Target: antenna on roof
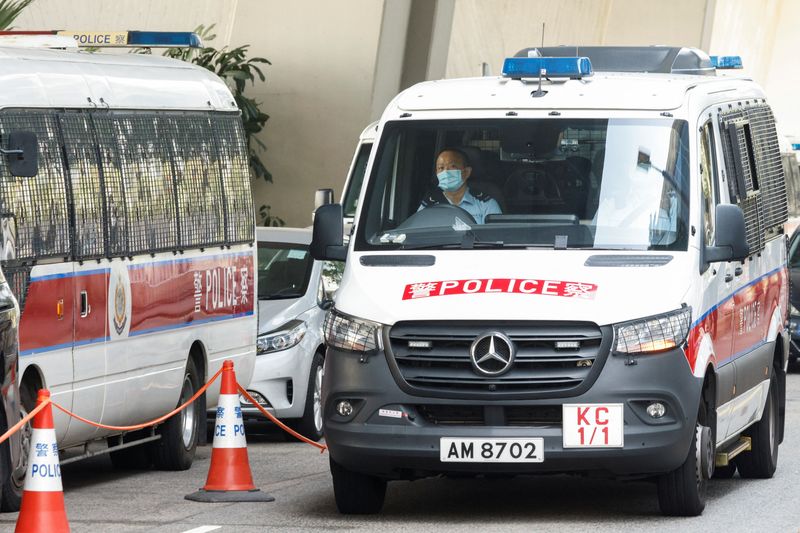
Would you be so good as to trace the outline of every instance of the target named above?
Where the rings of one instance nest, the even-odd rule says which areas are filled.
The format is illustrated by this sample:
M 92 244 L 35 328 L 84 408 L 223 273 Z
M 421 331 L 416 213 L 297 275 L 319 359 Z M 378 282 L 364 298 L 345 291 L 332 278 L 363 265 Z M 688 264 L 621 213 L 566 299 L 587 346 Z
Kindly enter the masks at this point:
M 539 97 L 544 96 L 545 92 L 542 91 L 542 78 L 545 73 L 545 69 L 540 66 L 539 71 L 538 89 L 531 94 L 532 97 Z M 541 46 L 542 50 L 544 47 L 545 24 L 544 20 L 542 24 Z

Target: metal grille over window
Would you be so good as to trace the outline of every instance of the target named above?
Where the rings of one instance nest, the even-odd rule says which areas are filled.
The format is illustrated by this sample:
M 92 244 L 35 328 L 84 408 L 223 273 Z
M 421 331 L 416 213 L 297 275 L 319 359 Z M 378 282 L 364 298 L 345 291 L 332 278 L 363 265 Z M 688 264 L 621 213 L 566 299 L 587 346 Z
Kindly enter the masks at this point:
M 84 113 L 64 113 L 59 116 L 61 125 L 72 193 L 75 225 L 74 236 L 74 253 L 77 258 L 92 258 L 105 256 L 105 239 L 103 205 L 103 192 L 94 133 L 89 115 Z
M 122 174 L 122 167 L 115 137 L 114 118 L 107 115 L 92 114 L 92 119 L 96 133 L 97 147 L 100 159 L 105 193 L 105 206 L 107 218 L 108 234 L 108 256 L 114 256 L 129 255 L 126 191 Z
M 769 106 L 765 104 L 743 106 L 719 115 L 722 137 L 723 154 L 728 172 L 728 183 L 731 194 L 745 214 L 747 239 L 752 254 L 763 249 L 766 236 L 771 232 L 776 233 L 788 216 L 787 200 L 784 185 L 784 176 L 773 116 Z
M 220 167 L 210 155 L 215 154 L 214 134 L 209 117 L 204 115 L 161 117 L 158 122 L 159 134 L 163 139 L 168 139 L 169 147 L 172 157 L 180 220 L 180 233 L 179 240 L 182 248 L 221 244 L 225 241 L 224 228 L 224 206 L 221 188 Z
M 775 123 L 771 110 L 767 105 L 748 107 L 748 115 L 752 132 L 753 146 L 753 153 L 763 202 L 764 224 L 766 228 L 770 228 L 781 225 L 787 220 L 788 214 L 786 191 L 784 187 L 785 178 L 781 160 L 779 145 Z
M 114 123 L 126 195 L 130 252 L 150 252 L 177 249 L 177 222 L 174 187 L 172 179 L 172 167 L 168 152 L 158 134 L 156 124 L 158 119 L 152 115 L 129 115 L 115 117 Z
M 212 123 L 217 143 L 217 158 L 221 170 L 223 189 L 226 206 L 226 239 L 229 243 L 250 242 L 254 240 L 254 232 L 255 220 L 249 180 L 249 156 L 240 119 L 234 115 L 224 117 L 212 117 Z
M 32 267 L 28 266 L 13 266 L 3 265 L 3 271 L 7 282 L 19 304 L 21 313 L 24 309 L 27 292 L 29 285 Z
M 36 177 L 17 178 L 10 175 L 5 156 L 0 158 L 0 211 L 14 221 L 8 227 L 15 227 L 15 235 L 3 237 L 5 242 L 16 241 L 16 259 L 21 260 L 59 256 L 68 256 L 70 252 L 70 240 L 64 165 L 62 157 L 61 142 L 55 112 L 30 112 L 8 111 L 0 114 L 0 145 L 6 145 L 9 134 L 13 131 L 27 131 L 37 135 L 39 154 L 39 168 Z
M 387 358 L 396 371 L 396 377 L 413 389 L 435 396 L 440 395 L 447 397 L 463 394 L 494 396 L 500 394 L 573 394 L 583 385 L 588 386 L 596 378 L 609 351 L 612 334 L 591 323 L 513 322 L 496 323 L 450 322 L 399 322 L 390 329 Z M 516 351 L 512 367 L 502 375 L 488 376 L 476 373 L 471 357 L 471 347 L 474 341 L 491 331 L 501 332 L 512 342 Z

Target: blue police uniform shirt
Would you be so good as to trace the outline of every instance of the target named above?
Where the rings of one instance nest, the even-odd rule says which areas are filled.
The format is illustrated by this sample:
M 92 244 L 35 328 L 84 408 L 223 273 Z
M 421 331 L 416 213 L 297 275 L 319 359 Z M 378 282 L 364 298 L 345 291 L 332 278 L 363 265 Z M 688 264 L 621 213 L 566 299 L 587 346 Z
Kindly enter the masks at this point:
M 499 204 L 495 199 L 485 193 L 473 191 L 468 187 L 463 196 L 461 202 L 458 206 L 467 211 L 475 220 L 477 224 L 484 224 L 486 216 L 492 214 L 502 214 Z M 422 201 L 418 211 L 432 205 L 441 204 L 447 202 L 455 206 L 439 188 L 429 195 Z

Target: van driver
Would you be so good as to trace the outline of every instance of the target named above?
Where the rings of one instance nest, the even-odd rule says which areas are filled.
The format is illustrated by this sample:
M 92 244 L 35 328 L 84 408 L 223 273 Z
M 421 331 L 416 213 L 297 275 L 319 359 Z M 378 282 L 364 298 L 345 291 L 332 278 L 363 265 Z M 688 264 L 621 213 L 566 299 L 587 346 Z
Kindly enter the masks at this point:
M 447 203 L 463 208 L 473 217 L 478 224 L 483 224 L 487 215 L 502 213 L 498 202 L 487 194 L 468 187 L 467 182 L 473 169 L 468 165 L 468 157 L 458 149 L 445 148 L 438 155 L 436 161 L 436 174 L 438 181 L 438 188 L 430 191 L 422 201 L 418 211 L 429 206 Z

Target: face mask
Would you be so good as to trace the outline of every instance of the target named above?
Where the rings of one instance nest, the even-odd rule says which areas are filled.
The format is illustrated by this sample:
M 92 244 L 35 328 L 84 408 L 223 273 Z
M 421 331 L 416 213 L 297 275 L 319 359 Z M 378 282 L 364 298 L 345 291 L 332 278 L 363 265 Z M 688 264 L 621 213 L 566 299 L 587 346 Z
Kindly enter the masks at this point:
M 446 192 L 455 192 L 462 184 L 461 170 L 455 169 L 448 169 L 437 174 L 440 189 Z

